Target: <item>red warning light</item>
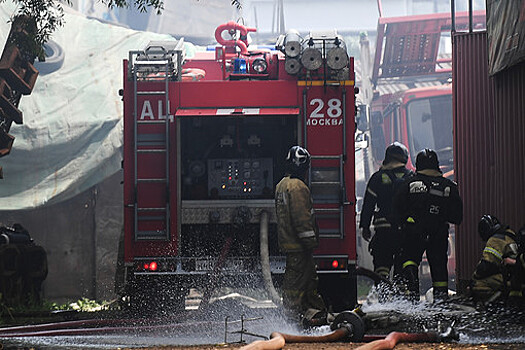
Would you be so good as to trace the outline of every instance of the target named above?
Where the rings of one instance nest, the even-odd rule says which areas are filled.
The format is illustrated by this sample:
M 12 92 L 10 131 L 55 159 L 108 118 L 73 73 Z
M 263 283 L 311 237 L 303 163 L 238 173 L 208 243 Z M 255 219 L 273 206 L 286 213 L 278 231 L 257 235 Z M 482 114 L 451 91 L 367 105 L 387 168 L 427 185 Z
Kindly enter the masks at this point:
M 149 266 L 149 270 L 152 271 L 156 271 L 158 267 L 157 263 L 155 262 L 151 262 Z
M 149 264 L 145 263 L 143 266 L 145 270 L 148 270 L 149 268 Z
M 336 260 L 333 260 L 332 263 L 332 267 L 334 268 L 338 268 L 339 264 L 340 263 Z

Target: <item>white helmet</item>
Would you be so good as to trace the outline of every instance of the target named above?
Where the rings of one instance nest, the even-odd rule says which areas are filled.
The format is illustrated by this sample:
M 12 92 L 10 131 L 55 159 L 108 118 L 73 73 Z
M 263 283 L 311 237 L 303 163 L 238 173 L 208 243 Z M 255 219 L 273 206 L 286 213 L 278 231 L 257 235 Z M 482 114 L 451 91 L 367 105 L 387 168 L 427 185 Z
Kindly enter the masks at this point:
M 287 165 L 289 170 L 294 173 L 298 173 L 303 172 L 307 170 L 310 164 L 311 157 L 308 151 L 304 148 L 300 146 L 292 146 L 289 150 L 285 159 Z

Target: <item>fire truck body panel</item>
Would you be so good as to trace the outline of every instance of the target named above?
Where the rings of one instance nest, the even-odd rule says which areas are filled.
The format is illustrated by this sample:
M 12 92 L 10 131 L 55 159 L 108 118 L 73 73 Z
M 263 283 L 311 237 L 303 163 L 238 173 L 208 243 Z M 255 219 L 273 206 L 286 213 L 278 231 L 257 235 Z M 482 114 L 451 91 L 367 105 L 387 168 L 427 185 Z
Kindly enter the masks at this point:
M 312 165 L 308 177 L 321 236 L 319 248 L 314 252 L 320 275 L 327 274 L 333 277 L 321 278 L 320 290 L 329 291 L 338 283 L 345 287 L 343 298 L 356 299 L 355 270 L 356 259 L 354 165 L 354 86 L 353 59 L 349 60 L 346 79 L 303 79 L 285 72 L 285 56 L 279 52 L 257 52 L 255 57 L 265 57 L 269 71 L 259 76 L 236 74 L 232 68 L 240 55 L 229 53 L 228 48 L 218 47 L 215 52 L 200 53 L 180 66 L 183 70 L 205 70 L 205 75 L 196 81 L 168 78 L 162 69 L 140 76 L 142 64 L 152 64 L 131 59 L 124 62 L 124 221 L 124 257 L 129 285 L 142 280 L 142 288 L 155 278 L 153 286 L 164 277 L 183 291 L 192 286 L 207 284 L 212 274 L 218 271 L 225 277 L 260 276 L 259 239 L 264 227 L 268 226 L 270 265 L 272 273 L 277 276 L 284 272 L 284 256 L 278 250 L 274 202 L 274 188 L 284 173 L 284 156 L 291 146 L 297 144 L 305 145 L 312 155 Z M 253 57 L 247 57 L 245 63 L 254 64 Z

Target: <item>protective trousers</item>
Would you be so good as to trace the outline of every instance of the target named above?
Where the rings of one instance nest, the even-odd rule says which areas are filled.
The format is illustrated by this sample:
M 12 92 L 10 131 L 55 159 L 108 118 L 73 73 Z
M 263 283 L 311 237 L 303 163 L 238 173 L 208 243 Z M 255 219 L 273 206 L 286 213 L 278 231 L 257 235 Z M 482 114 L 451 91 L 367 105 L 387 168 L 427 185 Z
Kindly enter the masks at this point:
M 283 283 L 283 302 L 286 309 L 293 315 L 301 314 L 304 319 L 311 319 L 317 312 L 326 312 L 326 307 L 322 298 L 318 293 L 318 279 L 313 257 L 311 251 L 301 251 L 299 252 L 288 252 L 286 256 L 286 266 Z
M 383 228 L 376 228 L 375 233 L 369 245 L 369 249 L 373 258 L 374 271 L 385 278 L 389 278 L 391 268 L 394 264 L 394 275 L 396 275 L 400 272 L 398 264 L 398 257 L 400 246 L 400 234 L 398 230 L 390 227 Z
M 418 269 L 425 251 L 430 268 L 434 298 L 445 298 L 448 294 L 448 271 L 447 267 L 448 259 L 448 224 L 442 224 L 432 227 L 420 225 L 406 225 L 403 232 L 403 239 L 401 256 L 402 268 L 402 275 L 407 281 L 407 286 L 411 296 L 419 296 L 419 288 Z

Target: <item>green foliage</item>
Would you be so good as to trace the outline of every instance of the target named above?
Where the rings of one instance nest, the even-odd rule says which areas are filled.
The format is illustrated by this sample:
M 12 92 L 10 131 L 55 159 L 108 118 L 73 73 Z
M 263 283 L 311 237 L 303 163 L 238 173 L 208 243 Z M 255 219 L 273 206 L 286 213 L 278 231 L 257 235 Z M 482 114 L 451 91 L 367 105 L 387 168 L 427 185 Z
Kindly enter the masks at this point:
M 131 8 L 130 2 L 132 2 L 134 8 L 138 9 L 141 12 L 147 12 L 148 8 L 152 8 L 155 9 L 157 14 L 161 14 L 161 13 L 164 8 L 164 0 L 99 0 L 104 4 L 111 9 L 115 7 L 122 8 Z
M 22 18 L 26 17 L 30 19 L 29 21 L 24 21 L 22 26 L 27 35 L 23 33 L 19 32 L 9 38 L 11 43 L 15 44 L 22 52 L 27 59 L 31 61 L 36 57 L 43 59 L 44 55 L 43 44 L 49 40 L 50 36 L 58 27 L 63 25 L 63 8 L 59 1 L 51 0 L 13 0 L 18 7 L 17 13 L 11 20 L 12 24 L 18 18 Z M 64 0 L 69 4 L 71 0 Z M 0 0 L 0 4 L 6 1 Z
M 68 5 L 72 4 L 71 0 L 13 0 L 18 6 L 18 10 L 14 17 L 26 16 L 34 20 L 36 27 L 28 36 L 22 35 L 18 35 L 10 39 L 14 44 L 21 49 L 28 60 L 33 61 L 37 56 L 42 62 L 45 58 L 44 49 L 44 44 L 49 40 L 52 33 L 64 24 L 64 13 L 62 5 L 64 3 Z M 153 8 L 157 14 L 161 14 L 164 7 L 164 0 L 98 0 L 111 9 L 115 7 L 120 8 L 128 8 L 132 7 L 137 9 L 141 12 L 147 12 L 148 8 Z M 241 0 L 231 0 L 232 5 L 239 9 L 242 9 Z M 0 0 L 0 4 L 5 2 L 7 0 Z
M 72 310 L 88 312 L 92 312 L 96 311 L 107 310 L 109 307 L 110 303 L 104 301 L 100 303 L 98 302 L 84 297 L 84 298 L 80 299 L 75 302 L 69 304 L 66 310 Z
M 33 25 L 37 28 L 25 28 L 28 35 L 19 33 L 10 39 L 11 42 L 21 49 L 28 60 L 32 61 L 37 57 L 41 60 L 45 59 L 44 49 L 43 46 L 50 38 L 51 34 L 64 24 L 64 12 L 62 4 L 72 5 L 71 0 L 12 0 L 18 7 L 16 14 L 11 20 L 12 22 L 19 17 L 28 17 L 35 21 Z M 160 14 L 163 9 L 164 0 L 99 0 L 110 8 L 116 7 L 123 8 L 127 8 L 133 6 L 143 12 L 147 11 L 147 8 L 152 7 Z M 7 0 L 0 0 L 0 4 L 5 2 Z

